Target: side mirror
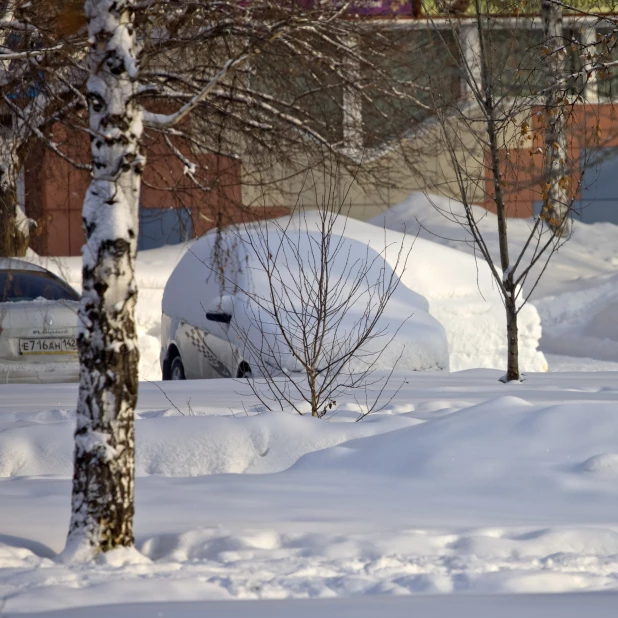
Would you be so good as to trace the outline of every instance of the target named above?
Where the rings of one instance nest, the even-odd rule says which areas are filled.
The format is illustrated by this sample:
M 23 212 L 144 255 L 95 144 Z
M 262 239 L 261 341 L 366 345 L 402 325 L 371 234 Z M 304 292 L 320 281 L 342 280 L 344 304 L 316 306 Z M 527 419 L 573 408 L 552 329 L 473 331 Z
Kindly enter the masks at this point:
M 209 303 L 206 309 L 206 319 L 213 322 L 229 324 L 233 315 L 233 299 L 229 296 L 222 296 Z

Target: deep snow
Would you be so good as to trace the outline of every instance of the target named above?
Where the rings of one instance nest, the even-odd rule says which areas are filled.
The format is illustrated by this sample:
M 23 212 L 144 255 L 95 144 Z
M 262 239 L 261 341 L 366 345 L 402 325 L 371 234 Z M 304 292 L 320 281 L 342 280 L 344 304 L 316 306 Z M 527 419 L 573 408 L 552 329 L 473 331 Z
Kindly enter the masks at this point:
M 72 434 L 77 385 L 0 385 L 0 598 L 6 601 L 0 616 L 59 609 L 55 616 L 248 616 L 373 616 L 546 617 L 614 616 L 618 587 L 618 339 L 615 323 L 618 227 L 607 224 L 579 225 L 532 296 L 530 353 L 543 328 L 541 345 L 551 373 L 529 373 L 522 384 L 500 384 L 500 370 L 479 369 L 450 373 L 395 373 L 389 392 L 404 384 L 385 411 L 355 423 L 360 407 L 351 397 L 338 401 L 338 413 L 326 422 L 285 412 L 265 413 L 244 383 L 225 380 L 141 384 L 137 416 L 136 550 L 111 552 L 90 566 L 61 564 L 56 555 L 63 547 L 69 519 Z M 463 338 L 473 341 L 469 363 L 490 364 L 500 353 L 482 340 L 501 328 L 491 315 L 491 298 L 479 301 L 466 273 L 478 271 L 479 286 L 488 285 L 467 244 L 452 239 L 453 229 L 415 195 L 408 203 L 393 210 L 387 225 L 395 228 L 418 217 L 423 224 L 404 283 L 429 299 L 430 307 L 451 332 L 451 353 L 467 361 L 456 340 L 458 319 Z M 139 254 L 137 279 L 141 288 L 138 315 L 143 378 L 157 379 L 159 311 L 163 285 L 187 247 L 177 246 Z M 79 286 L 79 258 L 65 258 L 45 263 Z M 366 224 L 350 222 L 350 234 L 383 238 Z M 515 245 L 524 237 L 527 221 L 509 221 Z M 451 244 L 464 251 L 454 254 L 441 245 Z
M 610 223 L 585 224 L 575 220 L 572 235 L 550 260 L 548 268 L 532 292 L 535 277 L 529 277 L 524 286 L 525 292 L 531 292 L 531 300 L 539 315 L 542 329 L 541 349 L 549 359 L 549 370 L 589 369 L 594 371 L 603 366 L 599 362 L 618 362 L 618 330 L 615 316 L 618 309 L 618 226 Z M 373 224 L 425 238 L 441 245 L 455 248 L 470 255 L 478 254 L 469 232 L 456 222 L 462 220 L 464 210 L 460 202 L 414 192 L 403 202 L 371 220 Z M 495 261 L 499 263 L 496 216 L 479 207 L 475 207 L 479 226 Z M 532 223 L 527 219 L 508 219 L 509 250 L 512 257 L 521 251 L 529 235 Z M 539 275 L 542 263 L 532 271 L 534 275 Z
M 452 370 L 480 367 L 501 367 L 504 362 L 504 318 L 500 300 L 482 260 L 477 260 L 468 233 L 452 220 L 451 211 L 461 214 L 461 206 L 457 201 L 415 193 L 405 201 L 367 223 L 350 220 L 346 222 L 347 233 L 360 240 L 372 241 L 374 247 L 384 243 L 383 229 L 406 234 L 408 243 L 415 242 L 403 280 L 404 284 L 429 299 L 431 313 L 445 326 L 449 339 Z M 519 317 L 524 371 L 618 370 L 618 333 L 613 316 L 618 308 L 618 226 L 608 223 L 585 224 L 576 222 L 572 237 L 552 258 L 550 266 L 532 295 L 532 305 Z M 160 312 L 163 290 L 169 276 L 189 247 L 189 243 L 140 252 L 137 261 L 138 302 L 136 314 L 141 355 L 140 374 L 142 379 L 159 380 L 161 375 L 159 364 Z M 33 256 L 31 260 L 61 275 L 78 290 L 81 282 L 81 259 L 77 257 L 65 258 L 48 258 Z M 495 216 L 479 208 L 481 226 L 496 260 L 498 255 Z M 513 251 L 522 247 L 530 228 L 530 221 L 509 219 L 509 229 Z
M 306 356 L 305 338 L 319 340 L 314 328 L 315 316 L 328 311 L 322 329 L 322 352 L 316 365 L 334 364 L 332 369 L 317 376 L 318 388 L 330 383 L 336 399 L 338 386 L 350 381 L 343 377 L 347 371 L 357 372 L 396 369 L 410 371 L 449 370 L 449 350 L 444 328 L 429 312 L 427 299 L 401 282 L 395 270 L 397 265 L 385 260 L 383 245 L 375 249 L 365 238 L 346 235 L 336 226 L 324 251 L 319 250 L 324 236 L 312 225 L 301 231 L 269 222 L 245 229 L 206 234 L 192 245 L 171 274 L 163 294 L 162 309 L 170 326 L 162 332 L 163 346 L 175 341 L 184 360 L 185 370 L 200 374 L 191 358 L 192 344 L 188 343 L 183 324 L 187 323 L 206 331 L 212 349 L 233 350 L 251 366 L 254 377 L 263 375 L 267 355 L 271 373 L 273 366 L 289 371 L 300 371 L 302 367 L 298 359 Z M 223 302 L 233 316 L 229 329 L 221 330 L 206 318 L 206 311 L 219 311 Z M 369 329 L 367 316 L 377 320 L 360 350 L 345 361 L 341 379 L 336 379 L 337 358 L 346 358 Z M 320 285 L 322 272 L 329 275 L 329 285 Z M 394 245 L 387 257 L 395 253 Z
M 388 409 L 357 424 L 354 400 L 342 400 L 342 411 L 327 422 L 286 413 L 262 413 L 246 386 L 226 379 L 141 385 L 137 425 L 138 461 L 136 534 L 137 551 L 110 553 L 91 566 L 62 565 L 54 557 L 64 544 L 69 512 L 71 435 L 77 385 L 3 386 L 0 408 L 1 474 L 0 596 L 8 597 L 6 612 L 15 613 L 74 606 L 134 602 L 343 597 L 435 593 L 509 593 L 618 590 L 618 425 L 616 373 L 532 373 L 523 384 L 502 385 L 497 370 L 478 370 L 461 372 L 397 374 L 393 390 L 403 378 L 404 386 Z

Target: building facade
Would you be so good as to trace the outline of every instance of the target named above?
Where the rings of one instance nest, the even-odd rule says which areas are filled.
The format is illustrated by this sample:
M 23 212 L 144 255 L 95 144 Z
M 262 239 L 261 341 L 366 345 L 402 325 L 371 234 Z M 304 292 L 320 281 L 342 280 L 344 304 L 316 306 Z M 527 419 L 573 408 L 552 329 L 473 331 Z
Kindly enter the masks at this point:
M 379 87 L 368 94 L 363 88 L 363 65 L 351 68 L 359 83 L 333 83 L 320 92 L 290 68 L 289 100 L 324 110 L 329 135 L 354 163 L 344 172 L 338 170 L 338 189 L 352 216 L 365 220 L 404 200 L 411 191 L 423 191 L 460 199 L 450 153 L 439 147 L 443 128 L 437 120 L 436 97 L 442 110 L 470 118 L 474 116 L 471 90 L 481 77 L 477 66 L 481 43 L 477 27 L 463 2 L 444 15 L 444 1 L 428 16 L 416 0 L 376 1 L 357 9 L 368 28 L 380 29 L 384 47 L 376 52 L 382 70 L 402 84 L 415 83 L 415 96 L 382 98 Z M 334 181 L 311 173 L 314 166 L 309 158 L 291 165 L 254 166 L 239 158 L 191 153 L 199 158 L 202 189 L 189 181 L 178 158 L 169 156 L 169 150 L 155 140 L 146 145 L 148 161 L 142 189 L 140 216 L 140 250 L 197 237 L 217 225 L 282 215 L 299 206 L 310 208 L 328 192 L 327 184 Z M 618 152 L 614 96 L 618 81 L 611 69 L 581 76 L 587 61 L 582 51 L 602 48 L 606 60 L 618 59 L 610 38 L 611 25 L 575 12 L 564 17 L 565 46 L 564 53 L 565 72 L 576 75 L 569 87 L 568 151 L 577 216 L 586 221 L 618 221 Z M 81 224 L 81 208 L 89 176 L 46 151 L 32 153 L 24 169 L 24 199 L 26 213 L 40 224 L 32 245 L 37 252 L 48 255 L 78 255 L 84 239 Z M 522 93 L 529 98 L 542 88 L 544 77 L 538 66 L 543 50 L 543 24 L 537 15 L 498 14 L 486 24 L 485 41 L 491 46 L 490 69 L 497 77 L 497 95 L 504 106 Z M 532 104 L 524 111 L 519 111 L 510 136 L 504 138 L 499 157 L 508 162 L 511 176 L 504 179 L 508 216 L 528 217 L 539 210 L 543 196 L 540 106 Z M 463 121 L 457 129 L 461 148 L 457 155 L 467 159 L 470 173 L 479 180 L 469 188 L 468 199 L 492 210 L 492 182 L 488 174 L 488 153 L 479 137 L 482 125 Z M 353 173 L 354 164 L 376 170 L 359 181 Z M 259 86 L 273 91 L 281 86 L 264 82 Z M 472 83 L 462 68 L 472 66 Z M 78 144 L 83 156 L 87 157 L 87 144 Z

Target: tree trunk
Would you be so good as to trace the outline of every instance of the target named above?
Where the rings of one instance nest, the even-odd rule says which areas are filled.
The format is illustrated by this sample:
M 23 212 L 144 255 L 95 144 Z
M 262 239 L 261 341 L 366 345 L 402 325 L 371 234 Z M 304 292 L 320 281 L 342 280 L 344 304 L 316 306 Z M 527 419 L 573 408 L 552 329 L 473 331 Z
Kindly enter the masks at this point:
M 26 230 L 21 230 L 18 225 L 17 212 L 18 205 L 16 183 L 17 178 L 16 167 L 11 160 L 12 154 L 7 146 L 8 153 L 2 153 L 2 160 L 0 164 L 0 257 L 22 256 L 26 254 L 29 242 L 29 236 Z M 3 151 L 8 144 L 0 138 L 2 142 L 0 146 Z
M 144 160 L 139 151 L 142 128 L 142 111 L 135 101 L 137 75 L 139 68 L 133 24 L 133 0 L 86 0 L 85 4 L 89 30 L 91 75 L 88 84 L 92 141 L 93 177 L 84 202 L 83 217 L 86 239 L 83 251 L 83 294 L 79 317 L 78 347 L 81 367 L 77 415 L 71 522 L 64 558 L 86 560 L 98 552 L 133 544 L 134 485 L 134 414 L 138 384 L 138 351 L 134 315 L 137 293 L 134 271 L 137 248 L 139 192 Z
M 506 207 L 502 185 L 502 168 L 499 155 L 498 132 L 496 124 L 496 114 L 495 101 L 493 97 L 493 78 L 489 71 L 487 43 L 481 17 L 480 0 L 476 0 L 477 29 L 479 37 L 480 61 L 482 91 L 484 95 L 484 105 L 486 117 L 486 129 L 489 147 L 490 163 L 490 172 L 493 183 L 494 199 L 496 208 L 500 259 L 500 263 L 503 275 L 503 286 L 502 290 L 505 303 L 507 328 L 507 373 L 503 381 L 519 380 L 517 312 L 515 300 L 515 289 L 509 255 L 507 218 L 506 213 Z
M 547 54 L 544 65 L 546 77 L 545 110 L 545 138 L 544 161 L 545 186 L 543 192 L 542 216 L 552 230 L 559 236 L 568 234 L 570 229 L 568 217 L 570 209 L 569 192 L 569 176 L 567 166 L 567 156 L 566 123 L 563 87 L 555 87 L 564 75 L 564 53 L 556 53 L 557 49 L 564 46 L 562 8 L 549 0 L 542 0 L 541 9 L 544 31 L 544 37 Z
M 505 382 L 516 381 L 520 381 L 519 363 L 518 356 L 518 334 L 517 311 L 515 298 L 515 294 L 511 284 L 509 293 L 506 299 L 507 331 L 507 372 L 505 378 Z

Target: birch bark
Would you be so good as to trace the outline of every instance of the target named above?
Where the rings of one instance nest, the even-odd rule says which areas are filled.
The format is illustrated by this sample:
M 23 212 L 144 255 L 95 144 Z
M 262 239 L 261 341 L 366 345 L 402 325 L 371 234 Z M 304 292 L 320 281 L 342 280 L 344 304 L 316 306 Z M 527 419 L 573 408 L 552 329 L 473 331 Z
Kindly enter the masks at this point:
M 18 206 L 17 193 L 17 178 L 19 167 L 13 143 L 8 134 L 3 135 L 0 128 L 0 257 L 21 256 L 25 255 L 28 245 L 28 236 L 21 231 L 18 224 L 17 211 Z
M 27 247 L 27 240 L 24 235 L 19 232 L 16 221 L 17 195 L 16 184 L 18 172 L 16 145 L 13 136 L 12 119 L 10 115 L 4 115 L 0 124 L 0 257 L 4 257 L 24 255 Z M 14 0 L 8 0 L 0 14 L 0 21 L 9 22 L 14 18 L 15 4 Z M 10 61 L 0 58 L 0 90 L 2 90 L 10 74 Z M 0 29 L 0 46 L 4 47 L 9 31 Z
M 144 159 L 140 153 L 140 139 L 142 132 L 142 111 L 135 101 L 139 63 L 133 23 L 134 0 L 86 0 L 85 7 L 88 24 L 90 77 L 87 85 L 89 105 L 93 175 L 83 206 L 83 224 L 87 240 L 83 250 L 83 294 L 79 317 L 78 343 L 81 369 L 78 401 L 71 519 L 65 555 L 67 559 L 90 559 L 95 553 L 133 544 L 134 482 L 134 410 L 137 398 L 138 376 L 138 351 L 134 317 L 137 292 L 134 272 L 137 247 L 139 192 Z
M 541 9 L 547 58 L 544 64 L 546 77 L 545 112 L 546 127 L 545 132 L 544 167 L 546 182 L 543 194 L 543 215 L 545 220 L 556 235 L 562 236 L 568 234 L 569 230 L 568 218 L 570 207 L 568 191 L 569 179 L 567 165 L 566 119 L 563 90 L 556 87 L 564 74 L 564 62 L 565 54 L 560 50 L 564 45 L 562 8 L 549 0 L 542 0 Z

